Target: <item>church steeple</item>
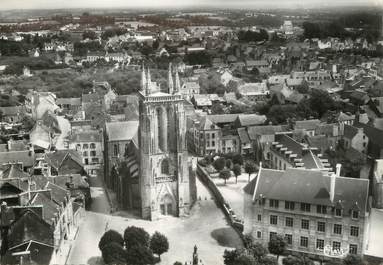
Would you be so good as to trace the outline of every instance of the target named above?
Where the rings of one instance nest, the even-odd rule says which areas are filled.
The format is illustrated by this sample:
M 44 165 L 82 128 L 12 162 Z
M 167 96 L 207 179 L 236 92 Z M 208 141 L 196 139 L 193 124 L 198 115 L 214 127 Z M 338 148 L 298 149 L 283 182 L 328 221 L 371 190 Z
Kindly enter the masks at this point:
M 150 70 L 148 67 L 147 72 L 146 88 L 146 94 L 148 95 L 152 92 L 151 90 L 152 86 L 151 77 Z
M 175 80 L 175 86 L 174 93 L 176 93 L 180 92 L 181 88 L 180 80 L 178 72 L 178 69 L 176 69 Z
M 169 62 L 168 78 L 168 92 L 169 94 L 173 94 L 174 90 L 174 84 L 172 74 L 172 64 L 170 63 Z
M 141 89 L 144 93 L 146 90 L 146 83 L 147 85 L 146 77 L 145 68 L 143 63 L 142 67 L 141 80 Z

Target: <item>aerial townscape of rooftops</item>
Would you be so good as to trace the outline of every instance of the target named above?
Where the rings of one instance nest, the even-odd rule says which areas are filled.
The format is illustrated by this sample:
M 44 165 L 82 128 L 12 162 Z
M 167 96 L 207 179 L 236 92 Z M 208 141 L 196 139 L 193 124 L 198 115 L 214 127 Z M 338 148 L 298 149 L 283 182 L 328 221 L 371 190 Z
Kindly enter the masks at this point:
M 221 0 L 177 3 L 171 0 L 157 2 L 146 0 L 127 7 L 123 1 L 67 1 L 60 4 L 44 0 L 33 0 L 29 2 L 4 0 L 0 11 L 0 264 L 37 265 L 75 264 L 186 265 L 382 265 L 383 260 L 383 5 L 378 1 L 293 1 L 227 1 Z

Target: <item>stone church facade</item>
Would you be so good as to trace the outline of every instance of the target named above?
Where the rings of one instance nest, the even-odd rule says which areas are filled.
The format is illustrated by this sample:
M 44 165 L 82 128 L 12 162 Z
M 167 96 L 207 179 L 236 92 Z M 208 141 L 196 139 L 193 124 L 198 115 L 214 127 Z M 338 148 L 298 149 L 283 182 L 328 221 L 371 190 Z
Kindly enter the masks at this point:
M 195 180 L 190 180 L 186 136 L 186 120 L 184 106 L 184 100 L 180 92 L 180 80 L 176 71 L 174 81 L 171 65 L 169 67 L 168 86 L 166 90 L 161 90 L 157 83 L 151 81 L 150 70 L 143 69 L 142 73 L 141 88 L 139 92 L 139 125 L 137 131 L 123 157 L 119 157 L 119 163 L 130 161 L 131 168 L 136 168 L 135 174 L 129 169 L 122 172 L 110 182 L 117 182 L 113 186 L 119 189 L 119 196 L 122 202 L 126 202 L 125 195 L 139 193 L 138 203 L 143 219 L 156 220 L 165 215 L 180 216 L 187 215 L 194 199 L 195 187 Z M 122 208 L 136 208 L 134 204 Z M 139 185 L 129 186 L 129 183 L 136 183 Z M 106 164 L 110 161 L 106 156 Z M 105 165 L 110 169 L 114 166 Z M 124 178 L 129 178 L 129 181 L 124 181 Z

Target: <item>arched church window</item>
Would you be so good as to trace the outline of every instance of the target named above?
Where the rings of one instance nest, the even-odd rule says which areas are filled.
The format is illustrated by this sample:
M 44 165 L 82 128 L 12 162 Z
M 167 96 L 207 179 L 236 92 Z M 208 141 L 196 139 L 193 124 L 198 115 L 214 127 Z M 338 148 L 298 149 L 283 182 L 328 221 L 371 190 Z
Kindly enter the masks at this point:
M 161 172 L 162 174 L 166 174 L 169 175 L 169 163 L 168 159 L 164 159 L 163 161 L 162 159 L 161 166 Z
M 161 108 L 157 108 L 156 112 L 157 120 L 157 135 L 158 147 L 160 150 L 164 150 L 165 149 L 164 142 L 164 137 L 166 137 L 164 134 L 164 125 L 163 116 L 163 112 Z

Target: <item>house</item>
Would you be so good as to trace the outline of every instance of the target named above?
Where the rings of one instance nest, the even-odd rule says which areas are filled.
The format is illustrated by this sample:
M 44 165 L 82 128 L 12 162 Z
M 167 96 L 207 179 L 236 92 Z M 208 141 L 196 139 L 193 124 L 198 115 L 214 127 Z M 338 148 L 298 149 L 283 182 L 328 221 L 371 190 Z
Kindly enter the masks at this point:
M 32 119 L 37 120 L 41 119 L 45 112 L 49 111 L 53 113 L 59 109 L 59 108 L 56 103 L 56 95 L 50 92 L 38 92 L 34 91 L 30 93 L 29 92 L 26 98 L 26 105 L 27 111 L 31 112 L 32 114 Z
M 383 139 L 383 130 L 381 130 L 370 125 L 365 124 L 357 122 L 353 124 L 355 125 L 354 126 L 358 128 L 363 128 L 364 133 L 368 139 L 367 155 L 371 156 L 372 158 L 377 159 L 383 158 L 383 141 L 380 139 Z
M 72 150 L 68 149 L 69 150 L 58 150 L 52 153 L 46 153 L 43 158 L 35 168 L 35 169 L 40 169 L 45 176 L 49 176 L 66 175 L 75 174 L 86 175 L 83 165 L 82 159 L 80 155 L 76 150 Z
M 72 133 L 69 138 L 69 149 L 73 149 L 79 152 L 79 153 L 82 158 L 82 162 L 87 173 L 91 175 L 96 175 L 98 170 L 101 168 L 101 164 L 103 160 L 102 134 L 98 131 L 94 130 L 85 131 L 77 132 Z
M 30 142 L 36 153 L 43 153 L 51 148 L 53 144 L 53 139 L 55 136 L 55 131 L 51 128 L 43 124 L 42 121 L 37 121 L 39 122 L 36 122 L 30 133 Z
M 372 205 L 373 207 L 379 209 L 383 209 L 383 159 L 376 159 L 374 165 L 372 180 L 372 200 L 373 198 Z
M 245 61 L 246 67 L 246 69 L 249 71 L 253 70 L 255 68 L 259 70 L 260 72 L 265 69 L 269 68 L 269 63 L 265 60 L 247 60 Z
M 345 178 L 340 176 L 340 165 L 338 165 L 336 173 L 329 175 L 319 170 L 289 168 L 282 170 L 260 168 L 258 174 L 244 189 L 245 196 L 244 203 L 245 210 L 244 229 L 244 234 L 250 234 L 253 240 L 262 244 L 267 244 L 273 236 L 280 234 L 286 239 L 287 249 L 290 253 L 302 253 L 316 259 L 341 258 L 349 253 L 359 255 L 364 252 L 364 233 L 366 228 L 368 211 L 367 205 L 369 181 L 364 179 Z
M 56 103 L 65 113 L 74 113 L 78 112 L 81 108 L 82 104 L 81 103 L 81 98 L 57 98 Z
M 181 87 L 180 93 L 186 98 L 184 99 L 190 100 L 195 95 L 201 94 L 200 93 L 200 86 L 198 82 L 190 81 L 186 82 L 184 82 Z
M 254 150 L 253 149 L 252 142 L 250 138 L 248 133 L 247 128 L 238 128 L 237 130 L 239 138 L 240 144 L 240 153 L 243 155 L 249 155 L 249 154 L 253 153 Z
M 312 119 L 314 120 L 308 120 L 296 121 L 294 125 L 294 130 L 298 130 L 303 131 L 306 135 L 310 136 L 314 136 L 315 135 L 315 131 L 317 127 L 321 122 L 321 121 L 317 119 Z
M 226 87 L 230 81 L 231 80 L 233 79 L 233 75 L 232 74 L 229 70 L 225 69 L 219 69 L 217 72 L 217 73 L 219 76 L 219 77 L 221 84 L 222 84 Z
M 234 125 L 236 128 L 253 126 L 260 125 L 264 124 L 266 122 L 267 118 L 265 115 L 251 114 L 239 114 L 237 118 L 234 122 Z
M 344 127 L 344 131 L 342 139 L 344 142 L 344 147 L 348 149 L 349 148 L 353 148 L 360 152 L 365 153 L 367 153 L 369 139 L 364 132 L 363 128 L 359 127 L 360 128 L 348 125 L 345 125 Z
M 0 107 L 0 112 L 2 116 L 1 120 L 4 122 L 11 123 L 17 123 L 21 122 L 25 115 L 26 111 L 25 106 L 13 106 L 9 107 Z
M 212 103 L 211 99 L 204 94 L 195 94 L 192 99 L 192 101 L 194 105 L 197 109 L 201 109 L 204 110 L 209 109 L 212 107 Z
M 12 151 L 0 152 L 0 171 L 2 172 L 8 167 L 9 163 L 15 163 L 19 164 L 21 168 L 24 172 L 31 173 L 31 170 L 34 165 L 35 161 L 35 153 L 29 150 L 25 150 L 23 151 Z
M 267 83 L 261 82 L 263 83 L 247 83 L 239 86 L 237 90 L 240 95 L 252 101 L 262 101 L 266 100 L 269 96 L 270 93 L 267 87 Z

